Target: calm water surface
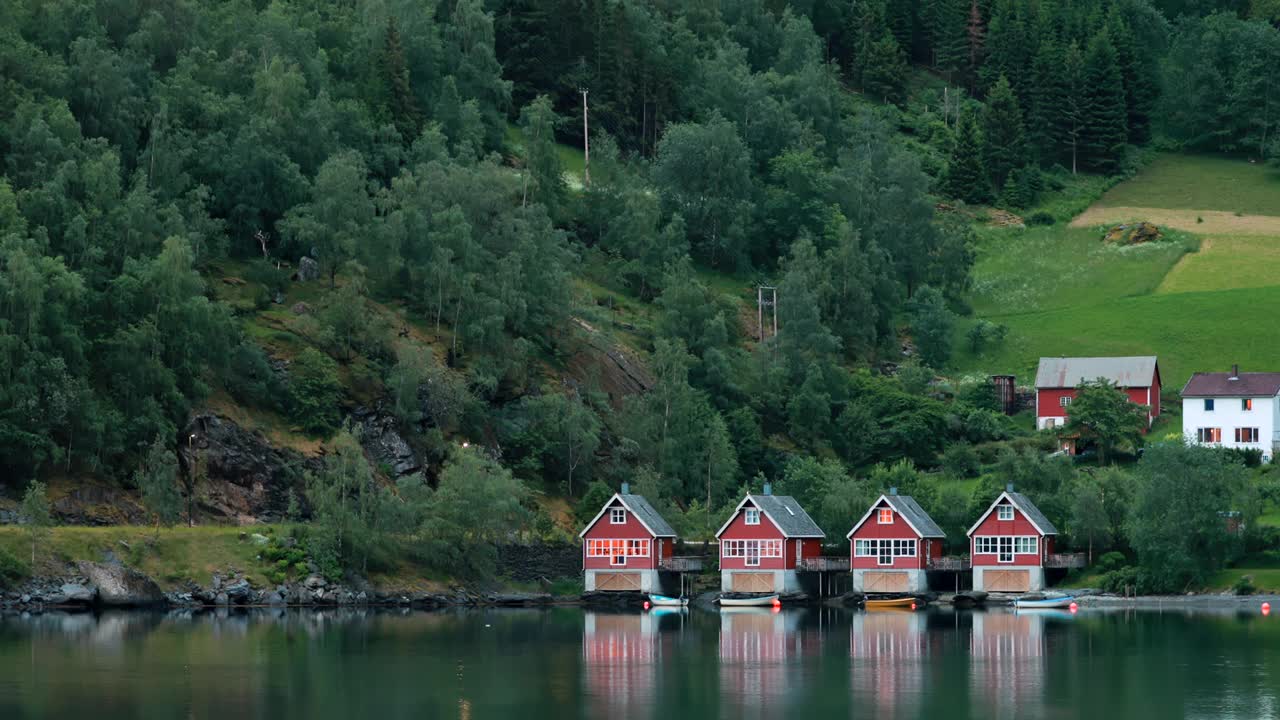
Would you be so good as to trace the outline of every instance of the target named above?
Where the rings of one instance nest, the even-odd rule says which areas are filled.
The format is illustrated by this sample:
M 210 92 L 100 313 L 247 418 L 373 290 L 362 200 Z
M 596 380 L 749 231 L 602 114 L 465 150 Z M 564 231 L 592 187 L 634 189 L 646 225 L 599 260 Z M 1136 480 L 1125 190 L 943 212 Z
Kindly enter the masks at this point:
M 577 609 L 436 613 L 278 612 L 184 615 L 113 614 L 0 619 L 0 718 L 121 718 L 425 718 L 559 720 L 570 718 L 1086 718 L 1280 718 L 1280 617 L 1082 610 L 1079 614 L 991 612 L 865 613 L 825 608 L 768 612 L 660 614 L 585 612 Z

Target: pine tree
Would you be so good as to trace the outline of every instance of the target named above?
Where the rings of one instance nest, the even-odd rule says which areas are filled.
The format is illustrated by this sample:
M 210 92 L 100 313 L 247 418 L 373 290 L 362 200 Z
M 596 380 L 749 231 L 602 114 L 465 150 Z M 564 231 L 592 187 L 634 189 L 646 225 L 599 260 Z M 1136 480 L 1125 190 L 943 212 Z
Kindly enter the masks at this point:
M 971 112 L 963 112 L 960 117 L 955 132 L 948 163 L 943 179 L 943 189 L 946 195 L 970 203 L 981 203 L 990 199 L 990 188 L 987 175 L 983 163 L 983 145 L 978 123 Z
M 1114 172 L 1127 137 L 1127 111 L 1124 88 L 1114 49 L 1105 33 L 1098 33 L 1091 42 L 1084 62 L 1081 146 L 1082 159 L 1087 166 L 1105 172 Z
M 971 93 L 975 91 L 979 72 L 984 57 L 986 36 L 986 24 L 979 5 L 978 0 L 971 0 L 967 17 L 965 39 L 966 37 L 967 63 L 964 74 L 964 83 Z
M 1023 108 L 1030 108 L 1031 67 L 1035 51 L 1035 44 L 1028 31 L 1024 9 L 1025 5 L 1019 0 L 998 0 L 992 10 L 986 36 L 985 53 L 980 74 L 984 87 L 992 87 L 1001 75 L 1007 77 Z
M 948 75 L 953 82 L 960 82 L 968 63 L 969 42 L 967 24 L 968 17 L 966 12 L 968 5 L 964 0 L 930 0 L 927 6 L 929 34 L 934 66 Z
M 1045 118 L 1051 123 L 1054 143 L 1054 157 L 1068 160 L 1073 174 L 1078 171 L 1079 162 L 1083 149 L 1082 145 L 1086 118 L 1086 89 L 1084 83 L 1084 61 L 1079 46 L 1073 43 L 1062 52 L 1059 64 L 1049 81 L 1057 86 L 1052 96 L 1058 105 L 1044 108 Z
M 422 117 L 413 93 L 409 72 L 400 37 L 394 18 L 389 18 L 383 52 L 380 60 L 383 79 L 386 89 L 387 109 L 395 126 L 405 143 L 412 143 L 417 137 L 422 125 Z
M 1024 126 L 1020 106 L 1007 78 L 1001 75 L 988 97 L 983 117 L 984 161 L 994 187 L 1003 188 L 1012 170 L 1028 162 Z
M 1056 161 L 1060 158 L 1057 130 L 1057 115 L 1065 103 L 1062 93 L 1060 70 L 1062 54 L 1061 49 L 1052 42 L 1043 42 L 1032 61 L 1029 96 L 1031 101 L 1028 110 L 1028 139 L 1032 155 L 1041 163 L 1048 164 Z
M 1134 144 L 1141 144 L 1150 139 L 1150 121 L 1154 100 L 1158 94 L 1154 65 L 1139 53 L 1130 25 L 1125 19 L 1118 6 L 1113 6 L 1108 20 L 1106 33 L 1116 50 L 1116 58 L 1124 85 L 1127 117 L 1128 141 Z
M 893 34 L 886 30 L 880 40 L 870 44 L 862 69 L 862 88 L 867 94 L 889 102 L 897 103 L 902 99 L 905 79 L 908 69 L 903 53 Z

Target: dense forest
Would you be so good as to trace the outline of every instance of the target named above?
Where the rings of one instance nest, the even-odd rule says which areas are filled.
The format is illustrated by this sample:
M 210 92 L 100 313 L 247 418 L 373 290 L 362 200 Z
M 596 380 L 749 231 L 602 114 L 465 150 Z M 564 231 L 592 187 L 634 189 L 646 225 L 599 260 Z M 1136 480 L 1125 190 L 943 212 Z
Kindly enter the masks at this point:
M 478 507 L 554 532 L 539 496 L 565 497 L 591 512 L 624 479 L 656 501 L 690 537 L 712 532 L 743 486 L 768 478 L 800 500 L 839 539 L 875 493 L 892 484 L 914 494 L 954 533 L 1007 482 L 1016 482 L 1067 528 L 1074 545 L 1139 551 L 1122 527 L 1129 503 L 1153 503 L 1127 469 L 1087 472 L 1047 454 L 1055 441 L 1002 414 L 985 379 L 945 377 L 955 343 L 1000 343 L 1003 329 L 992 324 L 957 338 L 955 318 L 966 313 L 974 242 L 965 204 L 1024 210 L 1081 174 L 1117 177 L 1134 170 L 1151 145 L 1278 157 L 1280 4 L 1259 0 L 734 0 L 229 0 L 0 0 L 0 486 L 17 499 L 29 482 L 93 477 L 142 494 L 155 507 L 173 506 L 195 469 L 177 463 L 181 427 L 214 396 L 328 443 L 323 470 L 311 474 L 298 510 L 338 524 L 333 557 L 366 565 L 381 528 L 404 522 L 438 541 L 431 554 L 448 557 L 449 538 L 499 535 L 502 522 L 475 520 Z M 652 388 L 618 398 L 566 371 L 583 328 L 609 322 L 603 296 L 622 298 L 645 323 L 619 332 L 653 374 Z M 424 472 L 398 478 L 366 462 L 345 417 L 354 401 L 385 397 L 426 461 Z M 251 320 L 301 285 L 312 287 L 304 342 L 284 353 Z M 745 307 L 731 292 L 760 284 L 777 288 L 777 332 L 758 337 L 754 288 Z M 227 275 L 258 292 L 247 306 L 219 295 Z M 314 261 L 318 279 L 292 279 Z

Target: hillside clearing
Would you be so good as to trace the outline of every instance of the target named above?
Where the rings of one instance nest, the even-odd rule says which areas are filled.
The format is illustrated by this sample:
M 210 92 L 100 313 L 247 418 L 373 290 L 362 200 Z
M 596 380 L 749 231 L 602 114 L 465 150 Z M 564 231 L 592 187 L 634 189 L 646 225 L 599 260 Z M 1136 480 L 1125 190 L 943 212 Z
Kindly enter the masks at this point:
M 1152 222 L 1163 229 L 1170 228 L 1204 234 L 1228 234 L 1266 236 L 1273 237 L 1280 236 L 1280 216 L 1239 214 L 1215 210 L 1181 210 L 1151 207 L 1115 206 L 1093 206 L 1070 222 L 1070 227 L 1077 228 L 1105 226 L 1138 221 Z
M 1104 194 L 1095 205 L 1100 208 L 1134 207 L 1139 208 L 1163 208 L 1193 211 L 1198 208 L 1235 213 L 1280 216 L 1280 174 L 1264 164 L 1254 163 L 1239 159 L 1213 156 L 1167 154 L 1156 157 L 1135 176 L 1117 185 Z
M 1193 292 L 1270 286 L 1280 284 L 1280 232 L 1274 237 L 1248 236 L 1211 237 L 1202 241 L 1199 252 L 1187 254 L 1172 268 L 1155 292 L 1160 293 Z

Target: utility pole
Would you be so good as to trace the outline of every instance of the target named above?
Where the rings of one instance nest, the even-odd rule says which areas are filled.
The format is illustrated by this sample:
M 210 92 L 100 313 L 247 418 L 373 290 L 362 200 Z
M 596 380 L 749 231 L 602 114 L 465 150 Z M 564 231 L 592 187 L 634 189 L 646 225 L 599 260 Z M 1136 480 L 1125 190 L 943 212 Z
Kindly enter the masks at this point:
M 584 186 L 590 186 L 589 165 L 589 139 L 588 116 L 588 108 L 587 101 L 588 89 L 580 90 L 583 100 L 583 122 L 584 166 Z

